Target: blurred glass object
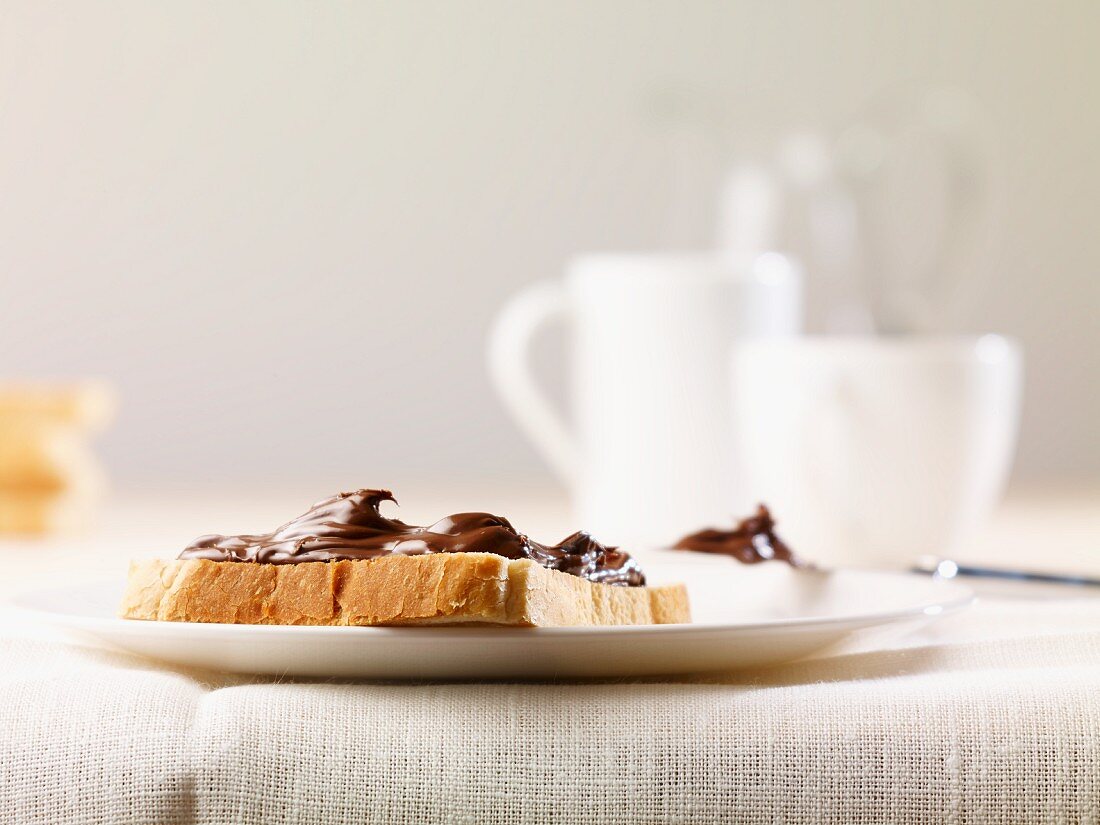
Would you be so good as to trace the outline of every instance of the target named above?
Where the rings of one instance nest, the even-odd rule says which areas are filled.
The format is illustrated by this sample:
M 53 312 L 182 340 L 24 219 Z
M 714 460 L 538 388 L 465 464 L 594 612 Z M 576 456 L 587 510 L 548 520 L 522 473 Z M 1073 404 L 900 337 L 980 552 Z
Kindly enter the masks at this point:
M 837 174 L 852 194 L 860 227 L 863 287 L 878 330 L 885 333 L 937 333 L 967 295 L 981 286 L 989 271 L 974 259 L 992 219 L 993 145 L 976 100 L 956 88 L 911 85 L 888 89 L 838 136 L 835 147 Z
M 0 534 L 44 535 L 56 532 L 81 531 L 89 526 L 106 489 L 105 473 L 90 447 L 90 437 L 106 428 L 114 415 L 115 397 L 110 388 L 100 382 L 82 382 L 70 384 L 0 383 Z
M 716 246 L 738 260 L 771 248 L 790 252 L 803 262 L 807 273 L 807 326 L 810 331 L 837 334 L 948 332 L 966 299 L 979 292 L 989 274 L 979 256 L 995 222 L 995 144 L 977 101 L 961 90 L 915 83 L 887 88 L 839 129 L 796 129 L 776 134 L 766 152 L 727 157 L 728 170 L 718 190 Z

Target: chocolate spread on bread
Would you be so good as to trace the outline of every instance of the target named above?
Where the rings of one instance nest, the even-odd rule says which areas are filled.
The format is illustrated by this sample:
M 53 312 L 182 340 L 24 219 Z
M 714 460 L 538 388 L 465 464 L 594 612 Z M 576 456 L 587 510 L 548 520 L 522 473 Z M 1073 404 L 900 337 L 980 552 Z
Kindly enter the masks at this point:
M 766 506 L 760 504 L 755 514 L 744 519 L 734 528 L 726 530 L 710 528 L 685 536 L 674 545 L 675 549 L 730 555 L 743 563 L 751 564 L 772 560 L 784 561 L 796 567 L 806 566 L 775 533 L 775 522 Z
M 317 503 L 302 515 L 268 534 L 231 536 L 207 535 L 199 537 L 180 553 L 180 559 L 204 559 L 222 562 L 250 562 L 276 564 L 370 559 L 388 555 L 413 555 L 466 552 L 489 553 L 512 559 L 530 559 L 545 567 L 600 583 L 625 586 L 644 586 L 645 578 L 636 561 L 630 555 L 600 544 L 584 532 L 576 532 L 554 545 L 540 544 L 517 532 L 505 518 L 485 513 L 463 513 L 447 516 L 427 527 L 414 526 L 382 516 L 378 509 L 382 501 L 396 501 L 386 490 L 359 490 L 339 494 Z

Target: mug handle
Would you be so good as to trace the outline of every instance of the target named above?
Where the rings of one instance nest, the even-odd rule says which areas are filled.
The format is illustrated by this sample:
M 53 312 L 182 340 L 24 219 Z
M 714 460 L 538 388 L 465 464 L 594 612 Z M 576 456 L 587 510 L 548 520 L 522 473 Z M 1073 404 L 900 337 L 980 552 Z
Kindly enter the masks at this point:
M 577 480 L 580 464 L 580 451 L 575 438 L 532 374 L 530 360 L 530 345 L 534 336 L 547 322 L 567 317 L 569 309 L 566 291 L 563 284 L 557 281 L 542 281 L 531 285 L 511 298 L 495 318 L 488 337 L 487 356 L 490 379 L 504 405 L 552 468 L 564 482 L 572 486 Z

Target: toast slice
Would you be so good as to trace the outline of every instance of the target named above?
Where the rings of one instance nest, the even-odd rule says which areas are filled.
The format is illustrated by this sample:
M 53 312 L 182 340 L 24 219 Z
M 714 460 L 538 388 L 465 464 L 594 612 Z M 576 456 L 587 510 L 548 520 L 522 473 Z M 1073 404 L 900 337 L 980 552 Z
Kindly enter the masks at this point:
M 690 622 L 688 597 L 684 586 L 634 587 L 604 585 L 550 569 L 528 559 L 512 560 L 495 554 L 462 552 L 278 565 L 196 559 L 132 561 L 119 616 L 129 619 L 247 624 L 329 625 L 347 626 L 473 624 L 528 626 L 633 625 Z

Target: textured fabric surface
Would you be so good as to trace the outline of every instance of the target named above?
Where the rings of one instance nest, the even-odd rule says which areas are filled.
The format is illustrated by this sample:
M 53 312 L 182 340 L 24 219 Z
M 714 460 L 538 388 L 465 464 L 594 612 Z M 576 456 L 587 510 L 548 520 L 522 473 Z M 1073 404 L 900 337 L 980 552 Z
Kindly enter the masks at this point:
M 833 657 L 752 673 L 693 680 L 574 684 L 345 684 L 259 680 L 167 669 L 124 655 L 33 640 L 0 642 L 0 821 L 19 823 L 423 823 L 637 823 L 1100 822 L 1100 602 L 983 605 L 881 651 L 855 650 Z

